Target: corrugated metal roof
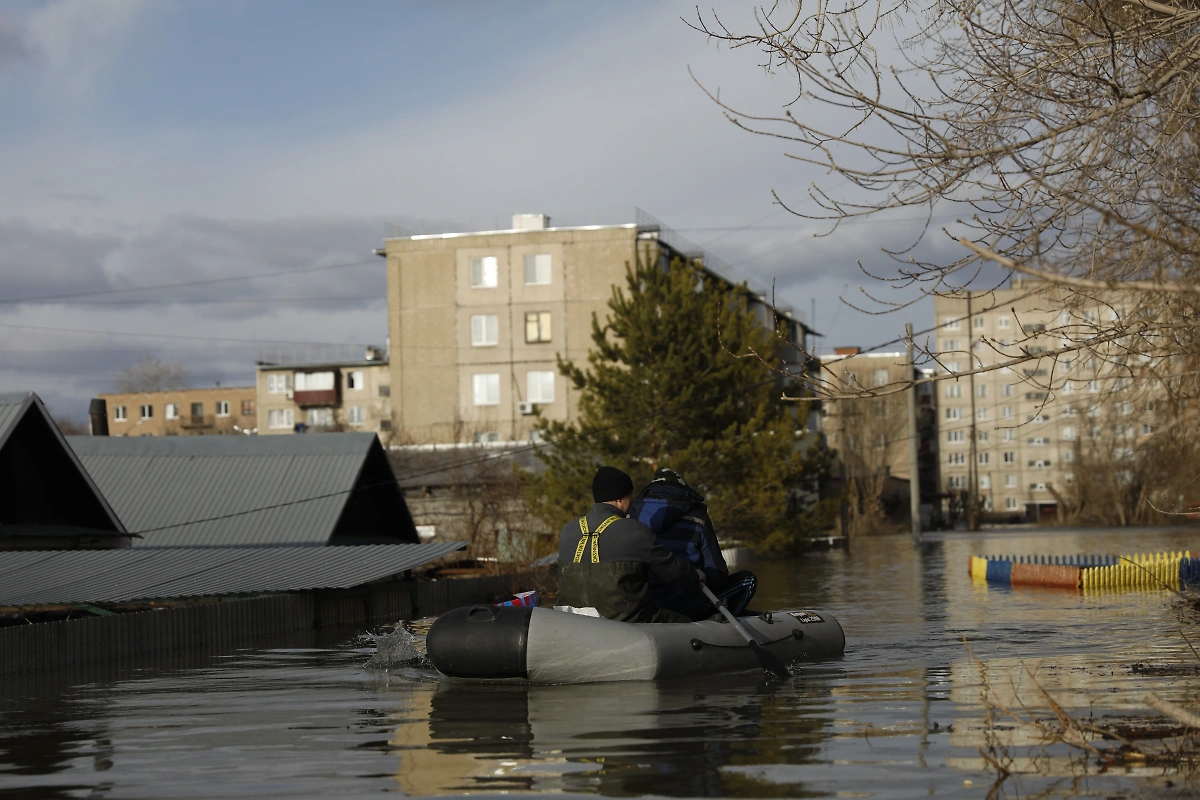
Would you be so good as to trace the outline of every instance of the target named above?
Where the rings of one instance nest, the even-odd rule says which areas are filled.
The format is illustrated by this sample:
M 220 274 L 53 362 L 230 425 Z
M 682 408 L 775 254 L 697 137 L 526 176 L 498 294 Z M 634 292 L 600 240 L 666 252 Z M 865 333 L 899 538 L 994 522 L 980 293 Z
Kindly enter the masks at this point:
M 297 436 L 125 437 L 67 437 L 70 445 L 130 531 L 144 534 L 137 546 L 214 546 L 327 544 L 373 447 L 379 447 L 374 433 L 341 433 Z M 390 473 L 379 480 L 392 480 Z
M 31 401 L 32 393 L 7 393 L 0 395 L 0 447 L 5 442 L 22 416 L 25 408 Z
M 347 588 L 397 575 L 466 547 L 464 543 L 449 543 L 315 547 L 146 548 L 90 551 L 28 551 L 0 552 L 0 606 L 90 602 L 95 603 L 187 597 Z

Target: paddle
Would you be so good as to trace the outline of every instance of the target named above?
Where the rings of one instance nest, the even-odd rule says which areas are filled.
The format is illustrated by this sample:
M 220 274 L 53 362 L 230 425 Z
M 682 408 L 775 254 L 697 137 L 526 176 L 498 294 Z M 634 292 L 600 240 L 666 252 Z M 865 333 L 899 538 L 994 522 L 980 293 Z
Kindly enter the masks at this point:
M 702 581 L 699 585 L 706 596 L 718 609 L 739 634 L 745 639 L 758 658 L 763 669 L 784 680 L 792 677 L 787 669 L 775 655 L 765 650 L 753 636 L 728 609 L 722 600 L 717 597 Z

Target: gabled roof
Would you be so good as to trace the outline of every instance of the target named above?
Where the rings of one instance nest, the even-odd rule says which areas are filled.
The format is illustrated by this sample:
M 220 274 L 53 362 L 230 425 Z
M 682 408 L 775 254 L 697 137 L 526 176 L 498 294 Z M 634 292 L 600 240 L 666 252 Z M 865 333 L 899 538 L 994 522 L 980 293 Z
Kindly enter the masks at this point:
M 0 518 L 0 523 L 57 526 L 67 525 L 124 534 L 125 527 L 55 424 L 39 397 L 34 392 L 0 393 L 0 469 L 12 468 L 20 477 L 33 482 L 54 499 L 40 510 L 22 488 L 9 481 L 4 490 L 11 495 L 1 514 L 16 515 L 20 518 Z
M 114 437 L 68 437 L 68 442 L 131 531 L 143 535 L 134 547 L 195 547 L 386 543 L 417 542 L 415 527 L 378 438 L 372 433 L 326 433 L 283 436 Z

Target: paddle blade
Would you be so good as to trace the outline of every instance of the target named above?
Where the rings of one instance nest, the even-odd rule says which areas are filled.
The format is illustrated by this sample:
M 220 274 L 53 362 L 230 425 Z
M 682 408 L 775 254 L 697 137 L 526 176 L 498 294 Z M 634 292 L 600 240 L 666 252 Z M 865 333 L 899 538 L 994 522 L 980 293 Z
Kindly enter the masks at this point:
M 747 643 L 757 656 L 763 669 L 773 674 L 782 680 L 785 680 L 791 677 L 790 673 L 780 660 L 773 654 L 763 649 L 759 643 L 755 641 L 751 641 Z

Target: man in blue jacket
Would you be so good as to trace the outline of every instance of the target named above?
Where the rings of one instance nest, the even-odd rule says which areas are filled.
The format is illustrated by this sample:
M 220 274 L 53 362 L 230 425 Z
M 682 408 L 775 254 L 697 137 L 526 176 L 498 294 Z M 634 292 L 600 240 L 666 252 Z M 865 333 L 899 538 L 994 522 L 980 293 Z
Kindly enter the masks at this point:
M 741 571 L 730 574 L 723 556 L 703 497 L 686 482 L 682 476 L 670 469 L 660 468 L 654 474 L 653 480 L 631 503 L 629 517 L 648 526 L 666 549 L 704 573 L 708 587 L 721 599 L 734 614 L 742 612 L 749 604 L 755 592 L 757 581 L 752 571 Z M 651 577 L 651 589 L 654 604 L 697 620 L 705 619 L 717 612 L 697 586 L 673 587 Z

